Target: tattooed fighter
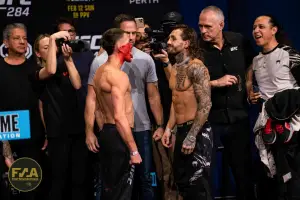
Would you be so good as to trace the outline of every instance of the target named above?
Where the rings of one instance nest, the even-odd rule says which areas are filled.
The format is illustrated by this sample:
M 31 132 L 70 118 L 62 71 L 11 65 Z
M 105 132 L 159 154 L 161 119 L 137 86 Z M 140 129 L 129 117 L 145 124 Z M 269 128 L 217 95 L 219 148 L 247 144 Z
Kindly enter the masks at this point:
M 195 31 L 185 25 L 178 25 L 169 36 L 167 52 L 163 51 L 163 54 L 155 55 L 155 57 L 161 59 L 167 67 L 165 68 L 166 74 L 169 79 L 169 85 L 172 91 L 172 103 L 170 117 L 166 129 L 162 138 L 163 145 L 170 148 L 172 144 L 171 135 L 171 131 L 177 123 L 177 131 L 174 155 L 174 171 L 175 181 L 184 200 L 207 200 L 211 199 L 210 189 L 208 182 L 210 171 L 210 167 L 212 148 L 212 132 L 207 120 L 211 106 L 211 96 L 210 79 L 208 70 L 204 65 L 201 60 L 197 59 L 198 54 L 197 41 L 197 35 Z M 168 54 L 175 55 L 176 62 L 172 67 L 169 61 Z

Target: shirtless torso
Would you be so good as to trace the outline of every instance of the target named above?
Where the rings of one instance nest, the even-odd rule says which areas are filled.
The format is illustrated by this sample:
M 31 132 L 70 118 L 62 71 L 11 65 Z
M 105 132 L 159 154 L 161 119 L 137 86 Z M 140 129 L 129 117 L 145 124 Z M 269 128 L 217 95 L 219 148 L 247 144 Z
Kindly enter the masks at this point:
M 133 106 L 131 96 L 131 88 L 129 80 L 127 74 L 120 70 L 111 66 L 105 64 L 99 68 L 96 73 L 94 79 L 94 89 L 96 94 L 97 102 L 99 107 L 102 112 L 103 121 L 104 123 L 115 124 L 115 120 L 113 104 L 111 93 L 114 87 L 118 87 L 120 93 L 122 89 L 126 93 L 121 97 L 124 97 L 124 105 L 125 113 L 129 123 L 130 127 L 133 128 L 134 124 L 134 119 Z
M 203 63 L 198 59 L 187 59 L 178 65 L 176 64 L 172 69 L 170 74 L 169 85 L 172 92 L 172 99 L 173 107 L 175 112 L 176 124 L 181 124 L 191 120 L 194 120 L 197 116 L 197 112 L 201 110 L 204 111 L 203 116 L 203 120 L 199 119 L 199 123 L 202 125 L 206 120 L 209 110 L 210 106 L 210 94 L 207 93 L 210 92 L 210 87 L 204 84 L 208 82 L 209 78 L 203 76 L 207 71 L 207 70 Z M 208 76 L 208 74 L 205 75 Z

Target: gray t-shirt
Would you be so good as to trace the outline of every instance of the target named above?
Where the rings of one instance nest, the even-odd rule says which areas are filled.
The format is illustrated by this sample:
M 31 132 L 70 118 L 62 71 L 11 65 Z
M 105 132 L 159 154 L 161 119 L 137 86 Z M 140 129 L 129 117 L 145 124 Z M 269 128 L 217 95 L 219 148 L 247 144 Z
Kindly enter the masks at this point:
M 294 54 L 290 47 L 286 46 L 279 46 L 271 52 L 265 54 L 261 53 L 253 59 L 253 71 L 259 87 L 259 90 L 262 96 L 262 98 L 266 100 L 273 97 L 277 92 L 283 91 L 287 89 L 295 89 L 299 88 L 296 81 L 291 72 L 293 65 L 295 57 L 300 57 Z
M 108 58 L 107 52 L 105 51 L 103 52 L 99 55 L 96 56 L 93 61 L 90 67 L 90 71 L 88 79 L 88 83 L 89 85 L 93 85 L 93 79 L 96 72 L 98 68 L 106 62 Z
M 133 102 L 134 110 L 134 131 L 137 132 L 151 130 L 151 123 L 148 115 L 145 96 L 146 84 L 148 83 L 157 82 L 157 76 L 156 71 L 155 64 L 152 58 L 147 54 L 134 47 L 133 46 L 132 52 L 133 58 L 132 62 L 126 62 L 123 64 L 121 69 L 128 75 L 131 85 L 132 90 L 131 94 Z M 103 52 L 100 56 L 96 56 L 91 66 L 89 78 L 89 84 L 92 85 L 93 79 L 97 69 L 103 64 L 107 61 L 108 56 L 106 52 Z

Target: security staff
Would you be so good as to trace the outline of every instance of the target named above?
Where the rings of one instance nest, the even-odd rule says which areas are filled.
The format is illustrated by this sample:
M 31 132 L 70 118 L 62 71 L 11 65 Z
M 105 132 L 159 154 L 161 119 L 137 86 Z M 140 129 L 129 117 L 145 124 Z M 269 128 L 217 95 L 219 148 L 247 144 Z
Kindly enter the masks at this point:
M 253 56 L 252 49 L 247 44 L 241 34 L 230 32 L 223 32 L 224 24 L 224 15 L 220 8 L 214 6 L 210 6 L 202 10 L 199 17 L 199 26 L 201 34 L 200 46 L 203 50 L 204 62 L 210 72 L 212 93 L 211 97 L 212 101 L 212 106 L 209 118 L 213 130 L 215 151 L 220 146 L 224 146 L 224 156 L 228 161 L 233 173 L 235 179 L 237 190 L 237 199 L 249 199 L 253 200 L 251 181 L 251 162 L 250 139 L 250 131 L 247 108 L 248 108 L 245 84 L 245 78 L 246 70 L 251 64 Z

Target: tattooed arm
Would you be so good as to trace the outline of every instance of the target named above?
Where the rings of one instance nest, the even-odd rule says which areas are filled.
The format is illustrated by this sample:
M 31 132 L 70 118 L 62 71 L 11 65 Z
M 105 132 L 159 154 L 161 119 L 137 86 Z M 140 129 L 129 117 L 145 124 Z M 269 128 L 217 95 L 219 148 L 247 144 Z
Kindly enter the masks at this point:
M 192 82 L 194 90 L 196 101 L 197 99 L 197 111 L 196 116 L 194 120 L 194 122 L 188 134 L 183 143 L 182 149 L 183 153 L 188 154 L 192 153 L 194 149 L 196 142 L 196 137 L 199 132 L 202 128 L 204 124 L 207 120 L 212 104 L 211 101 L 211 93 L 210 78 L 208 70 L 203 64 L 204 63 L 192 63 L 187 69 L 187 74 L 189 78 Z
M 10 145 L 8 141 L 3 141 L 3 155 L 5 158 L 5 162 L 8 168 L 9 167 L 10 167 L 14 161 Z
M 253 79 L 252 81 L 253 77 L 253 72 L 252 65 L 250 65 L 247 70 L 246 73 L 246 86 L 248 97 L 250 94 L 251 89 L 252 91 L 252 85 Z

